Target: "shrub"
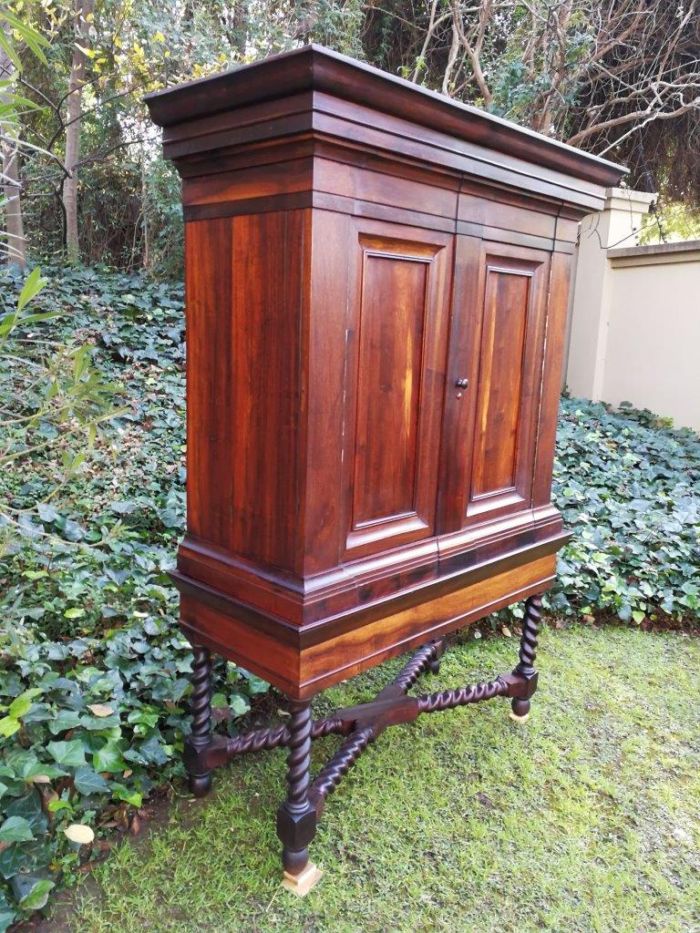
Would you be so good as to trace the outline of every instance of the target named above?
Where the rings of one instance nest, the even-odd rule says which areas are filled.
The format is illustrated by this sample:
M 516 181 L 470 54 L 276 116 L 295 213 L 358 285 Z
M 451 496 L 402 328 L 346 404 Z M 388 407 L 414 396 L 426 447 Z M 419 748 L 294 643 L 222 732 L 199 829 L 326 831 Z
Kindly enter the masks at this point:
M 610 412 L 605 406 L 575 399 L 562 400 L 554 481 L 555 500 L 568 526 L 576 533 L 561 555 L 557 585 L 550 597 L 550 605 L 562 615 L 608 613 L 627 623 L 668 618 L 697 624 L 700 614 L 700 438 L 692 430 L 671 430 L 647 411 Z

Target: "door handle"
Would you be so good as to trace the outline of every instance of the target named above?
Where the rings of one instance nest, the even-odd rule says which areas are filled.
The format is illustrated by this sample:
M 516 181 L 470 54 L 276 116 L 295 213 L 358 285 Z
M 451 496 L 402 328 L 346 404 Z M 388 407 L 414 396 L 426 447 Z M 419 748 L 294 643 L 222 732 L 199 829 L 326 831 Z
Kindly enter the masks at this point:
M 469 378 L 463 377 L 456 379 L 455 384 L 456 388 L 464 389 L 468 388 L 469 382 Z

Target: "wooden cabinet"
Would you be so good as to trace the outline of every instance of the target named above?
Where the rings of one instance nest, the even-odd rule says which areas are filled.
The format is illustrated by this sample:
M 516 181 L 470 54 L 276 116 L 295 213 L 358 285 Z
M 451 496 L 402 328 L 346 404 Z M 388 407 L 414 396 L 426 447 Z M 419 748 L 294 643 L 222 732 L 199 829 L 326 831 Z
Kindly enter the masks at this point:
M 571 262 L 579 217 L 603 206 L 605 186 L 617 183 L 623 169 L 314 46 L 148 97 L 152 118 L 164 127 L 164 150 L 183 176 L 187 334 L 187 529 L 173 577 L 181 592 L 181 625 L 193 644 L 192 727 L 183 752 L 193 794 L 202 795 L 211 787 L 211 769 L 244 752 L 288 746 L 287 797 L 277 814 L 286 886 L 303 895 L 320 876 L 307 851 L 326 798 L 364 749 L 388 726 L 411 722 L 420 714 L 508 696 L 515 720 L 525 721 L 537 683 L 535 659 L 541 593 L 553 584 L 557 551 L 567 538 L 550 493 Z M 423 671 L 437 669 L 445 635 L 517 600 L 526 600 L 517 666 L 511 673 L 454 690 L 411 697 L 409 691 Z M 210 734 L 211 649 L 265 678 L 287 694 L 288 724 L 228 737 Z M 310 699 L 320 690 L 412 647 L 419 650 L 375 700 L 313 721 Z M 334 732 L 346 738 L 312 781 L 311 741 Z
M 188 356 L 188 530 L 177 557 L 183 628 L 195 644 L 211 648 L 255 671 L 296 699 L 551 586 L 565 532 L 551 500 L 551 473 L 571 262 L 579 217 L 602 206 L 605 186 L 617 183 L 622 169 L 322 49 L 310 47 L 148 97 L 152 117 L 164 127 L 165 154 L 174 161 L 183 178 Z

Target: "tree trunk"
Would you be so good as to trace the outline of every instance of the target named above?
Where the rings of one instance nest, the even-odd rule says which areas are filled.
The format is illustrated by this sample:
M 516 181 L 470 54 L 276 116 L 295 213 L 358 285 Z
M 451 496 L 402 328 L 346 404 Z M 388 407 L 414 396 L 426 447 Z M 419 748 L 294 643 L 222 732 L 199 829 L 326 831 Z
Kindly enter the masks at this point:
M 2 190 L 4 202 L 6 249 L 8 262 L 24 268 L 26 264 L 26 245 L 20 196 L 19 167 L 19 153 L 16 145 L 6 135 L 17 137 L 17 127 L 10 127 L 6 125 L 0 125 L 0 132 L 3 136 L 0 151 L 2 159 Z M 15 67 L 12 61 L 7 55 L 4 49 L 0 49 L 0 81 L 11 81 L 14 75 Z
M 21 268 L 26 268 L 26 245 L 20 196 L 19 167 L 19 153 L 16 145 L 4 140 L 2 145 L 3 186 L 6 235 L 8 242 L 8 262 L 17 265 Z
M 80 247 L 78 225 L 78 171 L 77 167 L 80 157 L 82 101 L 82 88 L 84 83 L 86 56 L 83 50 L 86 46 L 88 34 L 86 18 L 93 10 L 95 0 L 74 0 L 73 5 L 75 16 L 74 30 L 75 42 L 70 73 L 66 123 L 65 166 L 68 175 L 63 184 L 63 203 L 66 217 L 65 244 L 69 261 L 76 262 L 80 260 Z

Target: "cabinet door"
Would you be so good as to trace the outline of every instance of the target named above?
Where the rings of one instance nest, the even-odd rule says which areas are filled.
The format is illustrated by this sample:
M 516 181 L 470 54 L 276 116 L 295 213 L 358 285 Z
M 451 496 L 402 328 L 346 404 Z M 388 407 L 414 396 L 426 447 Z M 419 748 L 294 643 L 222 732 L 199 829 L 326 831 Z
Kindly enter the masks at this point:
M 475 523 L 490 521 L 531 507 L 536 444 L 536 429 L 541 395 L 543 350 L 547 304 L 547 286 L 550 260 L 547 252 L 523 247 L 487 243 L 471 237 L 459 237 L 457 248 L 443 442 L 443 469 L 444 496 L 441 505 L 441 532 L 457 531 Z M 457 385 L 458 380 L 469 380 L 466 389 Z
M 351 226 L 351 284 L 347 343 L 343 443 L 345 522 L 345 557 L 360 557 L 433 535 L 435 527 L 441 421 L 449 303 L 448 277 L 451 271 L 452 237 L 437 232 L 372 220 L 355 220 Z

